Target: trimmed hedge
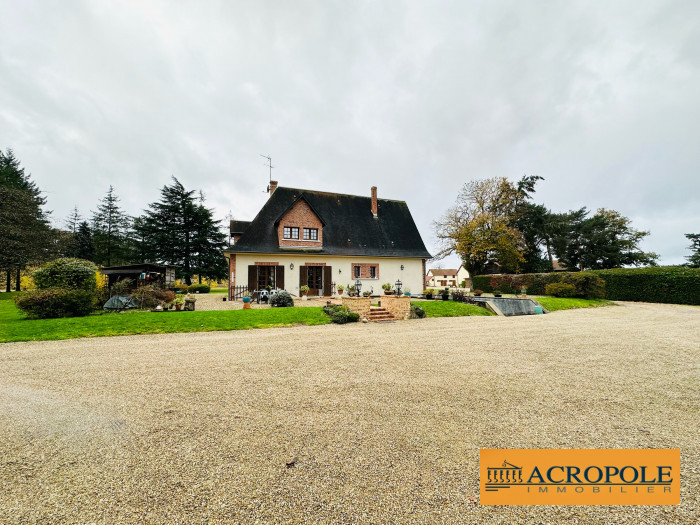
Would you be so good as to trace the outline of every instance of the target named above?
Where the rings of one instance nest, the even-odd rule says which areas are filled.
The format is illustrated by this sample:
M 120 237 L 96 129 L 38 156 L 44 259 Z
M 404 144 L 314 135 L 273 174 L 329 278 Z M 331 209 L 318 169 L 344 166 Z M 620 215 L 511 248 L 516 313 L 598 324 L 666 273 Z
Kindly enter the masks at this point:
M 593 275 L 601 278 L 605 283 L 605 298 L 612 300 L 617 300 L 700 305 L 700 269 L 690 268 L 682 266 L 659 267 L 603 270 L 580 272 L 560 272 L 545 274 L 523 274 L 531 281 L 526 291 L 532 295 L 546 295 L 546 284 L 568 281 L 572 284 L 582 276 Z M 490 282 L 492 274 L 472 277 L 473 288 L 493 292 Z M 501 283 L 500 290 L 506 293 L 515 293 L 513 289 Z
M 48 288 L 28 291 L 15 297 L 15 303 L 19 309 L 25 313 L 29 319 L 42 319 L 68 317 L 76 317 L 89 315 L 95 308 L 96 298 L 94 292 L 83 290 L 72 290 L 64 288 Z
M 680 266 L 669 266 L 634 269 L 624 269 L 600 270 L 592 272 L 604 279 L 606 284 L 607 299 L 617 300 L 666 303 L 700 305 L 700 268 L 691 268 Z
M 569 298 L 574 297 L 576 293 L 576 289 L 574 285 L 565 283 L 551 283 L 546 286 L 546 295 L 551 296 L 563 298 Z
M 191 293 L 210 293 L 210 286 L 203 284 L 193 284 L 188 287 L 188 292 Z

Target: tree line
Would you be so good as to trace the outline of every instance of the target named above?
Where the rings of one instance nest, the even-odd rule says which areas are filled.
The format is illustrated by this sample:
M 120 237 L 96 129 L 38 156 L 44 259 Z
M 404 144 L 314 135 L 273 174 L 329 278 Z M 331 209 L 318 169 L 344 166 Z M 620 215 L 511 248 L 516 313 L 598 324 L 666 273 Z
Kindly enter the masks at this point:
M 46 199 L 10 149 L 5 152 L 0 151 L 0 271 L 7 273 L 6 290 L 19 289 L 21 271 L 57 257 L 74 257 L 91 261 L 100 266 L 107 266 L 149 262 L 177 266 L 177 277 L 191 285 L 193 276 L 215 279 L 225 279 L 228 270 L 222 251 L 226 246 L 226 234 L 221 231 L 221 221 L 215 220 L 211 209 L 206 207 L 204 193 L 186 189 L 175 177 L 160 190 L 160 199 L 149 204 L 142 215 L 134 217 L 126 213 L 120 205 L 120 199 L 111 185 L 89 217 L 82 217 L 77 205 L 66 219 L 62 227 L 51 226 L 51 212 L 45 209 Z
M 489 264 L 498 263 L 501 273 L 536 273 L 553 271 L 555 260 L 569 270 L 588 270 L 617 268 L 625 266 L 655 266 L 658 258 L 656 253 L 642 251 L 639 243 L 650 233 L 633 228 L 630 219 L 614 210 L 600 209 L 593 213 L 584 207 L 566 212 L 555 212 L 534 201 L 536 185 L 543 178 L 539 176 L 524 176 L 514 183 L 505 178 L 494 178 L 468 182 L 462 188 L 453 207 L 439 220 L 434 223 L 435 232 L 441 246 L 436 258 L 442 258 L 455 252 L 460 257 L 471 275 L 483 274 Z M 700 234 L 685 234 L 691 241 L 693 254 L 687 258 L 690 266 L 700 266 Z

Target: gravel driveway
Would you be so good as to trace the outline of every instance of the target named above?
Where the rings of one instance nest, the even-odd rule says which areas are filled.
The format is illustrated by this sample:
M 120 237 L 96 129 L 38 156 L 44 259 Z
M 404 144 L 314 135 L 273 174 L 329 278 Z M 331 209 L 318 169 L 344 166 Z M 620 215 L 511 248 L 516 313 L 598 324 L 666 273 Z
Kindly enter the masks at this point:
M 138 336 L 46 342 L 0 344 L 0 523 L 86 523 L 145 522 L 168 523 L 270 522 L 505 523 L 696 523 L 700 512 L 700 373 L 700 307 L 624 303 L 616 306 L 516 318 L 488 317 L 430 319 L 382 324 L 304 327 L 233 332 Z M 681 448 L 681 505 L 677 506 L 479 507 L 478 448 Z

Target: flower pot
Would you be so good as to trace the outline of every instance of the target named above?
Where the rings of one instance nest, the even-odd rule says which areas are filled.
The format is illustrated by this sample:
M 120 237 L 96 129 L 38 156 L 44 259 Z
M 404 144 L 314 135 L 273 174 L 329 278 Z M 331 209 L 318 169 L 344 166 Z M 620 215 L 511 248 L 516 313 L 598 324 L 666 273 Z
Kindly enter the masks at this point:
M 249 304 L 251 301 L 251 297 L 243 297 L 242 299 L 243 303 Z
M 243 307 L 243 309 L 251 309 L 251 303 L 249 302 L 244 302 Z
M 433 294 L 425 294 L 425 298 L 429 300 L 432 300 L 433 298 Z
M 181 311 L 183 307 L 183 305 L 177 304 L 175 306 L 176 311 Z
M 340 289 L 339 291 L 338 289 L 338 295 L 343 295 L 344 289 Z
M 384 294 L 387 295 L 391 295 L 394 293 L 390 290 L 384 290 Z
M 445 301 L 449 300 L 449 295 L 441 295 L 442 300 Z

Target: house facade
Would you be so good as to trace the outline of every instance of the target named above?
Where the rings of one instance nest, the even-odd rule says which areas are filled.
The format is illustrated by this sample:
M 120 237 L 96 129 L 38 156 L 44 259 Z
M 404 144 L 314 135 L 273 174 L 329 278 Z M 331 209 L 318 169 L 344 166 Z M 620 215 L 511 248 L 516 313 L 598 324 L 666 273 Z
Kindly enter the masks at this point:
M 377 187 L 371 187 L 371 195 L 367 197 L 280 187 L 273 181 L 270 185 L 270 197 L 253 221 L 231 221 L 231 246 L 223 252 L 229 261 L 230 281 L 229 298 L 235 299 L 237 287 L 245 286 L 251 292 L 268 288 L 284 289 L 296 296 L 300 296 L 300 286 L 309 286 L 309 296 L 330 296 L 336 293 L 338 285 L 349 286 L 359 280 L 363 291 L 371 291 L 375 294 L 382 294 L 381 284 L 401 281 L 403 289 L 409 288 L 412 293 L 421 293 L 425 271 L 425 260 L 430 257 L 405 202 L 377 198 Z
M 430 269 L 427 274 L 425 280 L 425 287 L 427 288 L 461 287 L 463 282 L 465 283 L 465 287 L 469 287 L 469 273 L 463 265 L 456 269 Z

